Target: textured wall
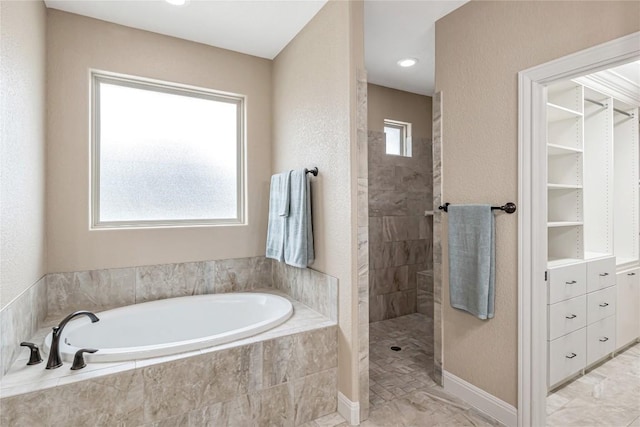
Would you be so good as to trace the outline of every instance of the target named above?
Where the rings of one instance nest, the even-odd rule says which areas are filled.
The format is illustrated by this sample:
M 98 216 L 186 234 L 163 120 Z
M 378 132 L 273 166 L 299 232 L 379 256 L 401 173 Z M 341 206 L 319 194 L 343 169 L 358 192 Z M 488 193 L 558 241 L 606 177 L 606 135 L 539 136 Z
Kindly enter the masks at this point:
M 273 61 L 273 158 L 272 171 L 276 173 L 284 170 L 317 166 L 320 173 L 312 182 L 314 223 L 314 238 L 316 259 L 311 268 L 339 278 L 339 389 L 350 398 L 354 396 L 352 349 L 353 345 L 353 327 L 352 248 L 353 242 L 351 222 L 352 203 L 350 137 L 350 93 L 351 87 L 349 61 L 349 33 L 350 11 L 348 2 L 330 1 L 323 8 Z
M 443 91 L 443 201 L 459 203 L 503 203 L 517 199 L 518 172 L 517 167 L 517 75 L 519 71 L 640 30 L 640 2 L 536 2 L 472 1 L 436 22 L 436 91 Z M 502 215 L 497 217 L 496 314 L 493 320 L 483 321 L 449 307 L 446 232 L 443 230 L 444 254 L 444 369 L 515 406 L 517 397 L 517 216 Z
M 380 86 L 368 84 L 368 101 L 369 241 L 369 321 L 374 322 L 417 312 L 417 272 L 432 269 L 432 232 L 431 217 L 424 217 L 424 211 L 432 209 L 431 98 Z M 412 157 L 386 155 L 384 127 L 385 118 L 412 123 Z
M 48 128 L 47 178 L 48 188 L 47 193 L 48 272 L 87 270 L 227 258 L 239 258 L 264 254 L 271 151 L 271 61 L 153 33 L 147 32 L 54 10 L 49 10 L 47 26 Z M 175 82 L 247 95 L 246 110 L 248 226 L 229 226 L 89 231 L 90 144 L 89 133 L 89 72 L 91 68 Z
M 413 135 L 419 138 L 431 138 L 432 134 L 431 106 L 431 97 L 425 96 L 372 84 L 367 84 L 368 94 L 368 130 L 383 132 L 384 124 L 384 119 L 395 119 L 412 123 L 412 131 Z
M 2 1 L 0 5 L 0 121 L 1 125 L 0 136 L 0 253 L 0 307 L 5 307 L 18 295 L 41 278 L 45 272 L 45 44 L 46 13 L 44 4 L 40 1 L 24 2 Z

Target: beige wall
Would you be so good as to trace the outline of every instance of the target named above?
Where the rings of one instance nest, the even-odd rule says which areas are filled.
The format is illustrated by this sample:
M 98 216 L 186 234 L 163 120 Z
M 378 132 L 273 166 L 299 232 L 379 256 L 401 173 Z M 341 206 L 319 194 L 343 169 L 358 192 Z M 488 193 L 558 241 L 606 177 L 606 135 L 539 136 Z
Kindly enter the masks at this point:
M 272 169 L 274 173 L 290 169 L 318 166 L 320 175 L 312 181 L 313 192 L 314 234 L 316 260 L 311 268 L 339 278 L 339 389 L 348 397 L 354 399 L 353 368 L 353 324 L 354 320 L 352 270 L 352 246 L 354 242 L 351 225 L 352 200 L 351 175 L 351 123 L 351 87 L 350 60 L 349 35 L 350 7 L 348 2 L 330 1 L 320 11 L 274 60 L 273 71 L 273 160 Z
M 436 90 L 443 92 L 443 201 L 462 203 L 501 203 L 517 200 L 518 171 L 517 166 L 517 72 L 522 70 L 624 35 L 640 30 L 640 2 L 535 2 L 473 1 L 436 22 Z M 448 297 L 448 280 L 446 267 L 444 281 L 444 369 L 513 405 L 517 403 L 517 217 L 501 215 L 497 217 L 496 316 L 492 320 L 482 321 L 450 307 Z
M 45 273 L 45 46 L 46 16 L 44 2 L 23 2 L 1 1 L 0 6 L 0 141 L 0 307 L 4 307 Z
M 264 255 L 269 178 L 271 167 L 271 61 L 179 39 L 49 9 L 47 34 L 48 112 L 47 196 L 48 272 L 55 272 Z M 89 73 L 90 68 L 175 82 L 247 95 L 247 160 L 248 226 L 235 226 L 89 231 L 90 96 Z
M 432 120 L 431 121 L 432 112 L 431 97 L 416 94 L 372 84 L 368 84 L 367 102 L 368 112 L 368 130 L 383 132 L 384 124 L 384 119 L 389 119 L 403 121 L 412 123 L 412 136 L 419 138 L 431 138 Z

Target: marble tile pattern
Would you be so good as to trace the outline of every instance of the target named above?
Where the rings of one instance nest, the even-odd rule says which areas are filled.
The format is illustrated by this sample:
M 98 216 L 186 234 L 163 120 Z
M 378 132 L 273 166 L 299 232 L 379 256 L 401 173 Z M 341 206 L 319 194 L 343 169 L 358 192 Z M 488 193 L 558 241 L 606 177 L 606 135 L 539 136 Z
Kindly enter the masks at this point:
M 20 347 L 20 343 L 28 340 L 38 329 L 43 322 L 47 315 L 47 291 L 45 275 L 0 311 L 0 377 L 4 375 L 19 356 L 28 352 L 25 348 Z
M 280 262 L 274 261 L 272 264 L 272 278 L 271 282 L 274 288 L 280 290 L 290 296 L 294 299 L 303 303 L 334 321 L 337 321 L 338 311 L 338 279 L 333 277 L 309 268 L 303 269 L 290 266 Z
M 405 426 L 409 427 L 438 426 L 500 426 L 498 422 L 477 411 L 464 402 L 450 395 L 434 382 L 429 372 L 433 369 L 431 340 L 432 319 L 422 314 L 417 313 L 399 317 L 370 324 L 371 404 L 368 419 L 360 424 L 361 426 L 378 427 Z M 346 427 L 347 423 L 332 414 L 305 424 L 304 427 Z M 399 346 L 403 349 L 398 352 L 391 351 L 390 346 Z
M 430 210 L 432 194 L 431 161 L 432 151 L 430 138 L 413 138 L 412 157 L 395 156 L 385 154 L 385 132 L 369 131 L 368 138 L 369 264 L 369 321 L 373 322 L 417 312 L 417 272 L 432 269 L 432 229 L 431 218 L 425 216 L 425 211 Z
M 433 281 L 433 271 L 426 270 L 417 273 L 417 312 L 426 315 L 429 319 L 434 319 L 434 304 Z
M 359 202 L 357 208 L 357 264 L 358 332 L 357 336 L 358 368 L 358 400 L 360 404 L 360 420 L 367 420 L 369 409 L 369 281 L 370 274 L 369 230 L 370 226 L 368 208 L 369 193 L 368 142 L 368 99 L 367 74 L 365 70 L 358 68 L 356 89 L 357 107 L 356 115 L 357 129 L 357 175 L 358 181 L 357 185 Z
M 432 219 L 433 223 L 433 267 L 434 299 L 434 331 L 433 335 L 434 347 L 434 378 L 439 385 L 443 385 L 442 374 L 442 284 L 443 277 L 442 252 L 442 212 L 437 208 L 443 204 L 442 197 L 442 92 L 436 92 L 432 99 L 433 123 L 432 127 L 433 131 L 432 156 L 433 160 L 433 215 Z
M 81 309 L 100 311 L 112 308 L 166 298 L 213 293 L 244 291 L 259 288 L 272 288 L 272 262 L 264 257 L 245 258 L 198 262 L 167 264 L 116 269 L 110 269 L 47 274 L 48 300 L 48 317 L 59 318 L 71 312 Z
M 81 381 L 60 383 L 56 386 L 0 399 L 0 425 L 18 425 L 41 426 L 70 425 L 173 426 L 268 425 L 291 426 L 303 424 L 336 411 L 337 401 L 337 326 L 332 325 L 270 339 L 218 347 L 192 354 L 187 357 L 169 358 L 164 363 L 138 364 L 110 374 L 97 376 Z
M 613 358 L 591 369 L 587 373 L 549 394 L 547 398 L 547 426 L 635 426 L 640 425 L 640 342 L 619 353 Z

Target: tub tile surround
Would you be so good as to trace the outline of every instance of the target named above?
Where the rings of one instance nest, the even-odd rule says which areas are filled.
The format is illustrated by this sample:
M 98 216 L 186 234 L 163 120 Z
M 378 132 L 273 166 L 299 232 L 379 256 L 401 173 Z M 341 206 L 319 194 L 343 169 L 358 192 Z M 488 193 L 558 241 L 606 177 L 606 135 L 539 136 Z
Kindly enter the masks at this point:
M 47 315 L 47 297 L 46 276 L 44 276 L 26 290 L 3 309 L 0 313 L 0 377 L 6 373 L 10 368 L 14 360 L 19 357 L 22 353 L 28 353 L 20 346 L 20 342 L 25 341 L 35 333 L 43 322 Z
M 272 283 L 274 288 L 282 291 L 294 299 L 303 303 L 329 318 L 337 322 L 338 310 L 337 302 L 338 300 L 338 279 L 311 269 L 302 269 L 294 267 L 273 260 L 272 267 Z
M 37 413 L 45 419 L 73 419 L 72 424 L 81 424 L 95 416 L 98 424 L 153 425 L 175 418 L 210 420 L 203 424 L 217 425 L 219 419 L 227 419 L 240 425 L 270 419 L 266 424 L 293 425 L 336 411 L 337 339 L 336 335 L 338 282 L 335 278 L 313 270 L 295 268 L 261 257 L 49 274 L 0 312 L 2 332 L 3 377 L 0 382 L 2 413 L 4 420 L 12 420 L 29 407 L 16 402 L 37 400 Z M 91 364 L 79 372 L 66 369 L 44 370 L 43 365 L 25 366 L 29 354 L 18 347 L 20 340 L 30 340 L 40 344 L 60 318 L 73 311 L 83 309 L 97 311 L 159 299 L 207 293 L 250 291 L 276 293 L 291 299 L 294 306 L 294 316 L 284 324 L 256 336 L 225 345 L 170 356 L 126 362 Z M 167 395 L 188 397 L 181 404 L 171 403 L 171 411 L 183 411 L 170 416 L 161 408 L 144 406 L 140 414 L 120 408 L 113 402 L 83 403 L 91 409 L 87 414 L 75 411 L 53 414 L 51 408 L 63 404 L 55 400 L 57 395 L 92 393 L 92 385 L 83 385 L 98 381 L 112 387 L 103 377 L 118 376 L 114 384 L 132 384 L 132 399 L 136 399 L 136 381 L 143 381 L 142 400 L 146 402 L 149 395 L 154 400 L 161 401 L 162 389 L 154 388 L 152 381 L 161 365 L 178 366 L 189 365 L 210 353 L 223 351 L 243 345 L 251 347 L 248 357 L 235 355 L 232 359 L 242 360 L 242 368 L 258 369 L 261 374 L 232 384 L 231 389 L 222 389 L 213 405 L 203 406 L 208 402 L 186 390 L 165 391 Z M 236 365 L 224 365 L 223 371 L 243 375 Z M 239 417 L 232 408 L 239 408 L 246 412 Z M 302 380 L 317 374 L 319 381 Z M 208 370 L 220 380 L 219 370 Z M 19 418 L 26 423 L 31 425 L 32 419 Z M 328 335 L 310 330 L 331 331 Z M 140 371 L 139 378 L 129 371 Z M 205 386 L 207 395 L 213 393 Z M 176 382 L 163 380 L 168 384 Z
M 431 209 L 431 139 L 413 137 L 412 157 L 386 155 L 385 138 L 384 132 L 368 131 L 368 164 L 369 180 L 368 184 L 369 218 L 369 254 L 370 272 L 369 285 L 370 323 L 417 312 L 417 272 L 432 269 L 432 225 L 430 217 L 425 217 L 425 211 Z
M 0 425 L 194 425 L 298 425 L 336 411 L 337 402 L 337 329 L 336 322 L 293 300 L 294 314 L 290 320 L 272 330 L 232 343 L 178 355 L 122 363 L 90 364 L 80 372 L 62 368 L 47 372 L 41 367 L 16 366 L 2 380 L 2 398 L 0 402 Z M 37 334 L 41 339 L 49 330 L 44 327 Z M 283 295 L 280 291 L 267 289 L 262 291 Z

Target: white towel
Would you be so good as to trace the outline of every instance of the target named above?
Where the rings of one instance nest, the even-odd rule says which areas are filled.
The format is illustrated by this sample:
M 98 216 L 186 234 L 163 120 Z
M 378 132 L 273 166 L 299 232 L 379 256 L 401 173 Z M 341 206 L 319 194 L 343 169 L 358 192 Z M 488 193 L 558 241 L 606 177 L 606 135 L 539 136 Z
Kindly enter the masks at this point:
M 285 231 L 284 257 L 286 264 L 301 268 L 305 268 L 313 263 L 314 258 L 310 184 L 306 171 L 302 169 L 291 171 L 290 182 L 290 203 L 289 214 L 286 220 Z
M 287 217 L 289 213 L 290 201 L 290 177 L 291 171 L 273 175 L 271 179 L 269 205 L 269 211 L 267 237 L 266 244 L 266 257 L 278 260 L 280 262 L 284 261 L 285 231 Z

